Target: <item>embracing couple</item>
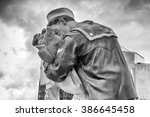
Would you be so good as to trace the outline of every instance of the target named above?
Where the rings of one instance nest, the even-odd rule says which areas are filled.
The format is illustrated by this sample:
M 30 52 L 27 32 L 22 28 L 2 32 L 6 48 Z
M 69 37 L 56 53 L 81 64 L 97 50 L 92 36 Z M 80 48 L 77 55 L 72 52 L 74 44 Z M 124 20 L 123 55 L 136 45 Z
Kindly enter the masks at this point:
M 67 8 L 59 8 L 55 9 L 48 13 L 47 17 L 48 23 L 46 29 L 43 30 L 41 34 L 35 34 L 33 41 L 33 45 L 37 47 L 39 51 L 37 52 L 42 60 L 41 70 L 42 78 L 40 82 L 42 86 L 42 82 L 47 81 L 47 92 L 49 92 L 45 95 L 51 99 L 59 99 L 59 93 L 60 89 L 68 93 L 73 95 L 73 99 L 90 100 L 121 100 L 136 99 L 137 96 L 133 80 L 123 55 L 116 35 L 112 29 L 103 25 L 96 23 L 92 21 L 88 20 L 81 22 L 77 22 L 75 21 L 73 12 Z

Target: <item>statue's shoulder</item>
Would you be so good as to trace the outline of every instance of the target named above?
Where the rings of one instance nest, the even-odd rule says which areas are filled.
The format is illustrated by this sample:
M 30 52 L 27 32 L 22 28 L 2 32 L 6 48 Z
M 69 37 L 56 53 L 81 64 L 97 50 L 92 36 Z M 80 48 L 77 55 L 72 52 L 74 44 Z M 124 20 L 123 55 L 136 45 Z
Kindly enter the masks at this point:
M 81 34 L 79 31 L 75 30 L 71 30 L 63 37 L 66 38 L 66 37 L 69 38 L 67 37 L 72 38 L 76 38 L 80 36 Z
M 100 24 L 94 22 L 89 20 L 87 20 L 79 23 L 74 27 L 73 27 L 70 33 L 70 35 L 74 35 L 75 34 L 77 35 L 78 33 L 82 33 L 85 37 L 91 41 L 99 38 L 106 37 L 104 36 L 109 37 L 113 36 L 117 37 L 113 30 L 110 28 Z

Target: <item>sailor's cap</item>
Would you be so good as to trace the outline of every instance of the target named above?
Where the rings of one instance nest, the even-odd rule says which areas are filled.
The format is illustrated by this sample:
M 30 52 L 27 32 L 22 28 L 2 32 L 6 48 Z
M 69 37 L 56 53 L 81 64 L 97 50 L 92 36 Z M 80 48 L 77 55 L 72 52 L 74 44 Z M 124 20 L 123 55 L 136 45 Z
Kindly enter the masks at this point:
M 66 8 L 57 8 L 59 9 L 55 9 L 48 13 L 47 18 L 48 22 L 50 22 L 53 18 L 61 16 L 68 16 L 74 19 L 74 15 L 72 11 L 70 9 Z

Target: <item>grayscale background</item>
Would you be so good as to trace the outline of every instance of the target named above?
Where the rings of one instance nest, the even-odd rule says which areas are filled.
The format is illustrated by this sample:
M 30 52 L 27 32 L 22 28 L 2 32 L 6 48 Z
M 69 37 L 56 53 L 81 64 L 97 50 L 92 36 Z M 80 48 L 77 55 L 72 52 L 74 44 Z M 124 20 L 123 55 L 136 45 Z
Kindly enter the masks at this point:
M 125 54 L 128 64 L 133 76 L 138 94 L 141 99 L 150 99 L 150 39 L 150 0 L 1 0 L 0 3 L 0 99 L 9 99 L 13 100 L 24 99 L 26 100 L 31 99 L 37 99 L 39 77 L 40 75 L 40 59 L 37 54 L 37 50 L 32 45 L 32 40 L 35 33 L 41 32 L 42 28 L 46 27 L 47 22 L 46 20 L 46 16 L 48 12 L 56 8 L 63 7 L 67 7 L 72 10 L 75 14 L 75 19 L 80 22 L 87 19 L 92 20 L 101 24 L 111 27 L 115 32 L 118 36 L 119 41 Z

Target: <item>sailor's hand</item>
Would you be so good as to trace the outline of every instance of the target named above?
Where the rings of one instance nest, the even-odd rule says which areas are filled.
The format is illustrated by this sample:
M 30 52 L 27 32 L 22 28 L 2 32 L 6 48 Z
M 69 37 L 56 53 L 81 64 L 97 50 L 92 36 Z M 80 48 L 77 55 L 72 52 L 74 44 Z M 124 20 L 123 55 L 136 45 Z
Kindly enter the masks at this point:
M 38 45 L 38 40 L 39 42 L 40 36 L 42 34 L 38 33 L 40 34 L 35 34 L 32 41 L 32 45 L 34 46 Z

